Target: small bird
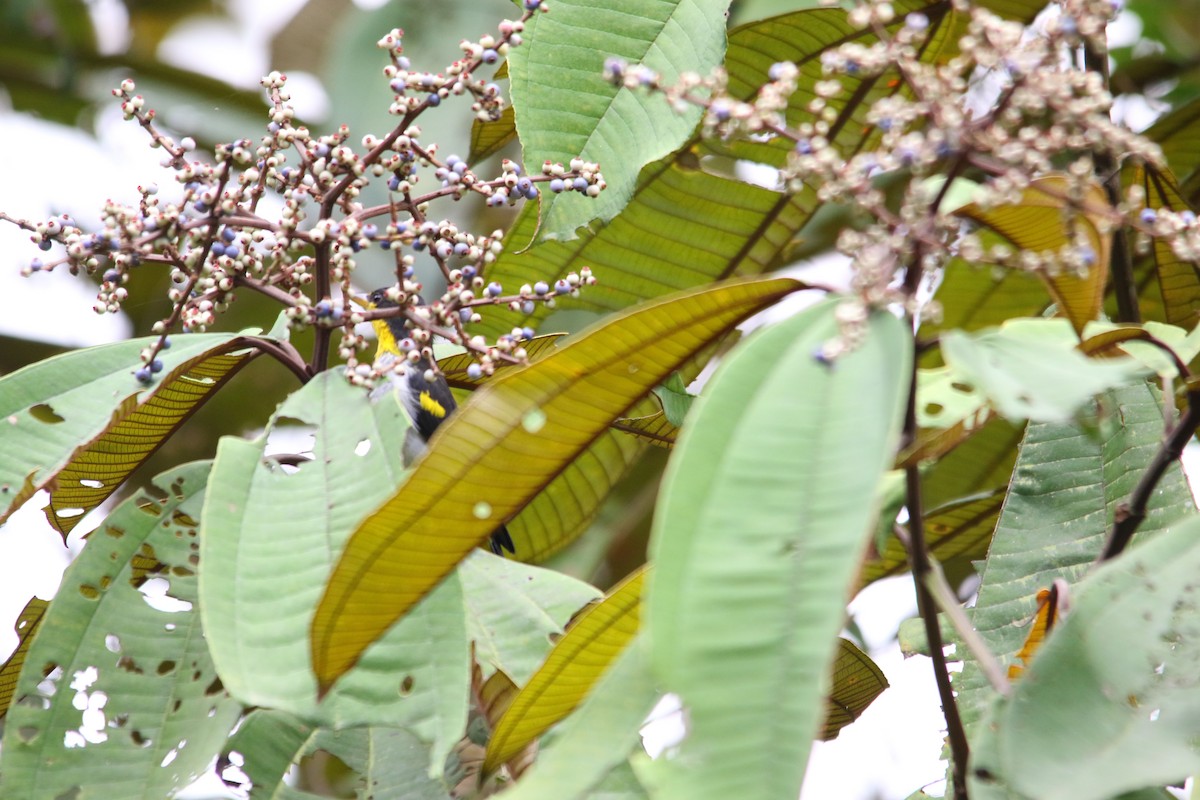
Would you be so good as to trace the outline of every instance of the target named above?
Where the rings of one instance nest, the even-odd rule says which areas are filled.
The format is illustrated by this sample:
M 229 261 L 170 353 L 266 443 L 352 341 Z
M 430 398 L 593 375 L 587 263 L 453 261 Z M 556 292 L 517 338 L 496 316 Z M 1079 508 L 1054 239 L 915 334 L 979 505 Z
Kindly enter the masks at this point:
M 432 366 L 428 358 L 423 358 L 407 366 L 404 376 L 394 375 L 393 382 L 398 389 L 403 406 L 413 424 L 402 450 L 405 464 L 410 464 L 425 451 L 427 442 L 437 429 L 457 408 L 457 404 L 444 377 L 436 372 L 431 380 L 427 380 L 426 373 Z M 407 355 L 400 349 L 400 342 L 409 337 L 403 318 L 396 316 L 371 321 L 377 337 L 376 363 L 389 358 L 406 359 Z M 515 555 L 515 546 L 506 526 L 502 523 L 490 536 L 490 549 L 499 556 L 506 550 Z M 399 305 L 387 297 L 386 288 L 371 291 L 366 300 L 354 297 L 352 301 L 369 309 L 394 308 Z

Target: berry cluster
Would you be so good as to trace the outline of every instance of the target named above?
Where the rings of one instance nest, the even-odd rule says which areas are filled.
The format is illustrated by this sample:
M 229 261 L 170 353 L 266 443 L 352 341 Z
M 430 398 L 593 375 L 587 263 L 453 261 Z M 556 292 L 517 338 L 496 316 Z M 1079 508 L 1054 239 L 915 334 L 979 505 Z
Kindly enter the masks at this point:
M 1131 227 L 1144 249 L 1152 236 L 1165 240 L 1181 259 L 1194 260 L 1200 253 L 1200 227 L 1191 211 L 1152 210 L 1136 185 L 1098 205 L 1093 200 L 1096 188 L 1128 160 L 1160 171 L 1166 164 L 1158 145 L 1111 120 L 1112 97 L 1100 72 L 1076 67 L 1081 53 L 1106 53 L 1105 28 L 1120 7 L 1116 0 L 1063 0 L 1059 15 L 1030 28 L 963 0 L 954 2 L 954 13 L 969 15 L 954 58 L 941 65 L 922 60 L 921 47 L 931 34 L 931 19 L 918 11 L 901 16 L 890 1 L 858 0 L 845 19 L 862 33 L 823 53 L 818 70 L 791 63 L 773 64 L 756 96 L 747 99 L 728 95 L 726 74 L 686 75 L 666 86 L 652 70 L 613 59 L 606 64 L 605 75 L 617 85 L 662 93 L 675 106 L 702 106 L 704 134 L 719 137 L 750 137 L 759 142 L 790 141 L 786 164 L 777 174 L 781 190 L 813 193 L 819 201 L 845 204 L 858 214 L 855 225 L 841 232 L 836 247 L 852 261 L 854 290 L 865 307 L 900 303 L 914 314 L 938 314 L 937 304 L 918 301 L 918 286 L 954 257 L 1007 269 L 1082 274 L 1096 264 L 1097 254 L 1082 233 L 1066 247 L 1036 252 L 1021 251 L 1006 245 L 984 247 L 967 222 L 942 206 L 954 178 L 968 174 L 977 184 L 976 204 L 984 209 L 1018 203 L 1035 178 L 1052 174 L 1068 177 L 1061 199 L 1069 230 L 1083 230 L 1080 219 L 1103 231 Z M 898 90 L 875 100 L 849 124 L 871 126 L 863 144 L 848 158 L 839 139 L 847 124 L 842 111 L 870 86 L 894 86 Z M 908 175 L 899 204 L 887 200 L 878 180 L 883 174 Z M 852 343 L 857 310 L 843 314 L 845 339 Z
M 139 187 L 140 201 L 133 206 L 110 201 L 104 206 L 101 230 L 87 234 L 68 217 L 33 223 L 0 214 L 0 218 L 27 228 L 42 251 L 59 244 L 66 251 L 56 259 L 33 259 L 23 272 L 27 275 L 61 266 L 102 276 L 95 309 L 99 313 L 117 313 L 128 295 L 125 285 L 137 270 L 156 266 L 170 271 L 172 313 L 153 327 L 161 339 L 145 351 L 138 379 L 148 382 L 162 368 L 159 352 L 169 346 L 168 331 L 204 331 L 243 289 L 267 295 L 282 304 L 291 328 L 316 327 L 318 342 L 311 360 L 293 365 L 309 375 L 325 367 L 333 329 L 343 331 L 339 352 L 354 380 L 372 380 L 372 368 L 362 369 L 356 354 L 368 344 L 353 330 L 357 323 L 387 315 L 402 315 L 411 331 L 417 360 L 435 335 L 465 346 L 476 356 L 479 375 L 489 374 L 498 362 L 518 363 L 525 357 L 519 342 L 533 335 L 521 329 L 493 344 L 466 335 L 464 324 L 479 320 L 483 306 L 505 305 L 528 312 L 536 302 L 549 303 L 596 281 L 587 269 L 565 276 L 553 288 L 540 283 L 512 293 L 485 277 L 502 249 L 502 231 L 476 234 L 430 214 L 433 201 L 475 195 L 491 206 L 510 206 L 538 199 L 543 186 L 553 192 L 576 191 L 594 198 L 606 185 L 598 165 L 574 158 L 569 165 L 546 163 L 537 174 L 526 174 L 519 164 L 504 159 L 498 176 L 481 175 L 457 154 L 440 157 L 436 143 L 424 143 L 418 117 L 451 96 L 467 96 L 477 120 L 498 120 L 506 102 L 498 85 L 477 75 L 519 46 L 530 15 L 548 10 L 546 3 L 527 0 L 521 19 L 501 21 L 496 33 L 459 44 L 464 55 L 440 72 L 417 71 L 403 54 L 403 32 L 396 28 L 377 42 L 391 60 L 383 71 L 394 95 L 390 110 L 400 121 L 385 136 L 364 135 L 355 143 L 347 126 L 320 136 L 297 122 L 285 75 L 275 71 L 262 80 L 270 102 L 266 132 L 257 142 L 245 139 L 216 147 L 210 160 L 196 156 L 192 138 L 175 139 L 161 130 L 130 79 L 113 91 L 127 120 L 137 120 L 164 155 L 163 165 L 173 170 L 180 191 L 160 193 L 157 185 Z M 389 251 L 395 260 L 395 308 L 362 311 L 350 304 L 357 254 L 372 247 Z M 426 304 L 414 275 L 415 254 L 426 253 L 441 271 L 448 288 L 442 296 Z M 386 205 L 364 206 L 358 198 L 371 181 L 384 181 L 392 196 Z M 269 192 L 282 204 L 277 216 L 260 214 L 260 202 Z

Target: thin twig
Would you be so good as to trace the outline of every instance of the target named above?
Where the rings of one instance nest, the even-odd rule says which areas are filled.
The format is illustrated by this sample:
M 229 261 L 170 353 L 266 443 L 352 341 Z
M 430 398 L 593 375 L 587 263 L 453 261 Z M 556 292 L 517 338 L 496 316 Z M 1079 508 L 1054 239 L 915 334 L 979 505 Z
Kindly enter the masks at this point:
M 1102 563 L 1119 555 L 1127 545 L 1147 514 L 1147 505 L 1159 482 L 1170 465 L 1177 462 L 1187 444 L 1200 426 L 1200 388 L 1189 388 L 1187 395 L 1187 410 L 1158 451 L 1127 502 L 1119 505 L 1116 510 L 1113 528 L 1096 563 Z
M 947 734 L 952 760 L 952 783 L 955 800 L 967 800 L 967 766 L 969 755 L 969 746 L 955 700 L 947 666 L 937 612 L 937 605 L 926 584 L 932 569 L 925 540 L 919 469 L 914 465 L 906 468 L 906 505 L 909 516 L 909 557 L 914 579 L 919 613 L 923 620 L 936 682 L 947 726 Z M 909 446 L 915 440 L 917 431 L 916 412 L 917 371 L 915 358 L 904 427 L 904 447 Z
M 1011 685 L 1000 663 L 974 628 L 963 609 L 961 604 L 947 580 L 941 566 L 936 560 L 930 559 L 930 571 L 926 577 L 925 584 L 932 597 L 950 621 L 959 637 L 975 658 L 982 672 L 996 691 L 1003 696 L 1008 696 L 1011 691 Z
M 1110 272 L 1117 303 L 1116 321 L 1137 323 L 1141 320 L 1127 226 L 1121 225 L 1114 230 L 1110 262 Z M 1110 153 L 1100 150 L 1094 154 L 1097 175 L 1101 177 L 1110 204 L 1115 208 L 1120 207 L 1122 190 L 1119 167 Z M 1084 48 L 1085 67 L 1101 76 L 1107 90 L 1110 80 L 1107 48 L 1102 43 L 1099 49 L 1090 42 Z

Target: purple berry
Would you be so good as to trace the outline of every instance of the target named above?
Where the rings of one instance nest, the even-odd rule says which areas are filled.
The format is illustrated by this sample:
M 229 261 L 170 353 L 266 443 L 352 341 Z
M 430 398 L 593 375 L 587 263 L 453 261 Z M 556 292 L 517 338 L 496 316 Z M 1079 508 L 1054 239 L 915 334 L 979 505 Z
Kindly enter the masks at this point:
M 572 188 L 576 191 L 581 192 L 586 192 L 588 185 L 587 180 L 582 177 L 575 177 L 572 182 Z
M 549 190 L 556 194 L 560 193 L 566 188 L 563 180 L 559 178 L 554 178 L 549 183 Z
M 150 372 L 156 374 L 162 372 L 164 365 L 161 359 L 155 358 L 150 365 Z
M 482 62 L 489 64 L 495 63 L 498 60 L 499 56 L 496 50 L 488 48 L 484 50 L 481 56 Z
M 467 377 L 473 380 L 477 380 L 481 378 L 483 373 L 481 366 L 475 362 L 467 366 Z
M 1140 218 L 1143 223 L 1150 225 L 1156 221 L 1157 217 L 1157 213 L 1154 209 L 1146 208 L 1141 211 Z
M 549 286 L 546 282 L 542 281 L 538 281 L 534 286 L 534 291 L 538 296 L 542 296 L 546 295 L 549 291 Z
M 136 379 L 143 384 L 147 384 L 151 383 L 153 379 L 151 371 L 148 366 L 142 366 L 136 370 L 134 374 Z
M 491 297 L 497 297 L 501 295 L 503 291 L 502 285 L 498 282 L 491 282 L 487 288 L 487 294 Z
M 570 284 L 565 279 L 561 279 L 556 282 L 554 287 L 556 294 L 569 294 L 572 288 Z
M 521 309 L 524 314 L 528 315 L 533 313 L 535 306 L 534 302 L 531 300 L 527 300 L 522 303 Z
M 430 107 L 435 107 L 439 106 L 441 102 L 441 98 L 439 94 L 435 93 L 430 93 L 427 99 L 427 105 Z
M 536 333 L 533 328 L 529 327 L 524 327 L 522 330 L 522 335 L 525 340 L 531 340 L 535 337 Z

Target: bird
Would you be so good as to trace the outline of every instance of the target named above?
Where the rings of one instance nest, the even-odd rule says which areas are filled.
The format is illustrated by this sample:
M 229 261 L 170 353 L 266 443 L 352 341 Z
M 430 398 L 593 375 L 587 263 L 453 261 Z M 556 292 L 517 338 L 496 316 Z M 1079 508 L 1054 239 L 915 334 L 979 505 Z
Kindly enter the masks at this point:
M 427 443 L 439 427 L 457 408 L 457 404 L 443 375 L 436 371 L 429 375 L 432 365 L 426 356 L 408 365 L 403 376 L 391 373 L 393 383 L 399 391 L 400 399 L 412 425 L 403 447 L 404 462 L 407 467 L 427 449 Z M 408 358 L 399 345 L 408 335 L 403 317 L 393 316 L 371 320 L 377 339 L 374 362 Z M 370 291 L 365 300 L 357 297 L 350 298 L 354 303 L 369 309 L 397 308 L 399 304 L 388 298 L 386 287 Z M 505 551 L 516 555 L 515 545 L 505 524 L 501 524 L 490 536 L 490 550 L 501 557 Z

